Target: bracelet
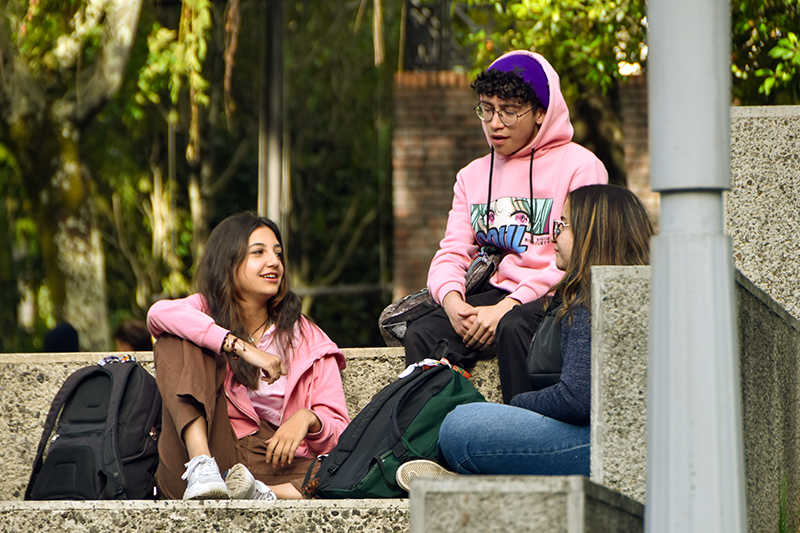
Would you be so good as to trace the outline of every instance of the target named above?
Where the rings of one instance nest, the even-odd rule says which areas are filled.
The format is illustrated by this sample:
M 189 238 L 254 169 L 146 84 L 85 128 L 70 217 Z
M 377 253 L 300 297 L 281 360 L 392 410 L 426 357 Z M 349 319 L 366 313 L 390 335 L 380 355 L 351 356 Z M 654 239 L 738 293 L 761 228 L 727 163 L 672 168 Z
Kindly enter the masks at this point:
M 246 353 L 246 348 L 245 343 L 231 333 L 228 333 L 223 341 L 222 350 L 228 353 L 232 354 L 232 358 L 235 360 L 239 360 L 239 356 L 236 352 L 237 343 L 241 343 L 241 351 Z

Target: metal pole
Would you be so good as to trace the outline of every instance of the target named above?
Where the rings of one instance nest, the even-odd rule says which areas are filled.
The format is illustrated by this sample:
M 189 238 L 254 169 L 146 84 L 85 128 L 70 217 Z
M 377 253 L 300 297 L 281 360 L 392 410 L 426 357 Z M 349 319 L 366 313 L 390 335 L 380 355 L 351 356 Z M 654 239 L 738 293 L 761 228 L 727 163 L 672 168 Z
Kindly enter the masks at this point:
M 268 181 L 268 195 L 267 216 L 275 222 L 280 222 L 281 187 L 283 167 L 282 163 L 283 153 L 282 149 L 283 129 L 282 125 L 284 76 L 283 67 L 283 0 L 271 0 L 270 4 L 272 8 L 269 20 L 269 44 L 268 48 L 269 66 L 269 77 L 268 122 L 267 167 Z
M 261 34 L 259 51 L 260 65 L 259 73 L 258 124 L 257 155 L 258 159 L 257 180 L 258 178 L 257 209 L 259 216 L 266 216 L 268 210 L 267 206 L 268 198 L 267 153 L 267 141 L 268 137 L 267 124 L 268 79 L 269 75 L 267 50 L 268 32 L 269 25 L 268 20 L 270 18 L 268 4 L 265 0 L 261 5 L 261 12 L 264 22 L 264 30 Z
M 722 192 L 730 188 L 729 144 L 730 140 L 730 3 L 720 0 L 654 0 L 649 3 L 649 94 L 651 181 L 653 190 L 661 193 L 660 233 L 652 242 L 652 297 L 648 399 L 648 471 L 645 527 L 648 533 L 743 533 L 746 529 L 738 351 L 734 313 L 735 307 L 731 241 L 723 232 Z
M 259 121 L 259 170 L 258 213 L 276 222 L 280 222 L 281 185 L 283 168 L 282 161 L 282 150 L 283 76 L 283 9 L 282 0 L 270 0 L 265 3 L 266 16 L 265 31 L 262 43 L 264 58 L 262 74 L 262 92 L 260 98 Z

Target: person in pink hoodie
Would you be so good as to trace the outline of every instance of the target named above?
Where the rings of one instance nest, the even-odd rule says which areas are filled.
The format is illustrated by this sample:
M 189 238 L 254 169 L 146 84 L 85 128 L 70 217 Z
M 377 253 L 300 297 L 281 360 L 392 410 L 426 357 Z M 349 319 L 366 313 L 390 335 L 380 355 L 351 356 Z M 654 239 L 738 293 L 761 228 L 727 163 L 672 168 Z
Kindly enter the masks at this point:
M 344 355 L 322 330 L 301 314 L 300 298 L 289 289 L 280 231 L 272 221 L 246 212 L 228 217 L 211 232 L 196 274 L 197 293 L 183 299 L 158 301 L 148 310 L 148 328 L 157 341 L 154 348 L 157 381 L 163 400 L 163 426 L 159 441 L 159 464 L 155 479 L 162 494 L 171 499 L 252 499 L 301 498 L 301 484 L 316 456 L 331 451 L 349 420 L 340 374 L 345 367 Z
M 572 190 L 585 185 L 608 183 L 608 173 L 594 153 L 572 142 L 573 130 L 557 73 L 541 55 L 526 51 L 513 51 L 500 57 L 471 84 L 480 101 L 476 109 L 492 153 L 470 163 L 458 173 L 445 234 L 429 268 L 428 285 L 431 296 L 441 307 L 411 323 L 405 335 L 406 364 L 427 358 L 440 339 L 448 339 L 451 363 L 470 369 L 484 349 L 496 346 L 504 402 L 508 403 L 514 395 L 531 390 L 525 365 L 525 356 L 532 337 L 543 315 L 541 299 L 564 275 L 556 268 L 554 249 L 548 232 L 553 220 L 559 220 L 566 196 Z M 485 285 L 465 294 L 465 273 L 472 260 L 482 248 L 493 248 L 505 254 L 496 271 Z

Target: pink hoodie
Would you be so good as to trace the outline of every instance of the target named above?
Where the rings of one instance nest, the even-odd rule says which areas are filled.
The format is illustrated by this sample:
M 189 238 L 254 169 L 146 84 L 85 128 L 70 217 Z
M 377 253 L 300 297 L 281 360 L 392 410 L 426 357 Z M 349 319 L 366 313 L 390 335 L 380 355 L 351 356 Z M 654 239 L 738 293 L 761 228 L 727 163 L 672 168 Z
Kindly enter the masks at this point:
M 350 421 L 339 372 L 346 367 L 344 355 L 320 328 L 302 316 L 295 325 L 294 338 L 294 349 L 287 365 L 288 373 L 281 419 L 285 420 L 301 409 L 310 409 L 318 417 L 322 425 L 319 432 L 307 435 L 295 454 L 300 457 L 311 457 L 329 452 L 336 445 L 339 436 Z M 229 331 L 215 324 L 214 320 L 208 315 L 205 298 L 198 293 L 183 299 L 158 301 L 149 310 L 147 320 L 149 330 L 156 339 L 163 333 L 169 333 L 190 341 L 203 348 L 219 353 L 223 341 Z M 259 427 L 260 421 L 248 395 L 247 388 L 236 381 L 228 365 L 224 386 L 231 424 L 238 438 L 255 433 Z M 258 344 L 258 349 L 281 356 L 283 348 L 273 344 L 275 329 L 273 324 Z
M 549 239 L 552 220 L 560 218 L 563 205 L 569 191 L 585 185 L 608 183 L 607 170 L 593 153 L 571 141 L 574 131 L 569 118 L 569 111 L 560 89 L 559 75 L 541 55 L 525 51 L 515 51 L 508 54 L 525 54 L 539 62 L 547 76 L 550 93 L 549 105 L 541 128 L 531 143 L 510 156 L 495 155 L 492 177 L 491 209 L 495 217 L 487 233 L 485 226 L 491 155 L 473 161 L 457 174 L 452 208 L 448 216 L 446 232 L 432 261 L 428 276 L 429 292 L 440 303 L 447 293 L 455 291 L 465 296 L 465 272 L 478 249 L 477 239 L 481 238 L 496 244 L 505 254 L 489 284 L 510 292 L 509 296 L 525 304 L 543 296 L 564 274 L 555 267 L 554 246 Z M 505 213 L 516 213 L 521 210 L 532 215 L 531 226 L 517 226 Z M 530 158 L 532 148 L 534 152 L 532 175 L 534 207 L 530 209 Z

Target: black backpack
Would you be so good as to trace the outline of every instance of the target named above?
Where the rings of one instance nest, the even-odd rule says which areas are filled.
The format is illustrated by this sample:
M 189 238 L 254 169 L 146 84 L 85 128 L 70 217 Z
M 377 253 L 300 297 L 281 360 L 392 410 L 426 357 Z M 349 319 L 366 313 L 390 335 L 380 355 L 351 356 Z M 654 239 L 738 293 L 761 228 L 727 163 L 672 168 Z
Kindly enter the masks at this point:
M 385 387 L 364 407 L 343 432 L 333 450 L 324 458 L 314 478 L 304 485 L 304 494 L 309 497 L 332 498 L 396 498 L 406 496 L 406 492 L 396 484 L 395 475 L 400 464 L 414 458 L 437 459 L 439 428 L 446 415 L 459 404 L 487 401 L 457 368 L 441 365 L 425 369 L 417 368 L 409 375 L 399 379 Z
M 55 396 L 48 414 L 25 496 L 29 500 L 154 499 L 155 471 L 158 463 L 157 440 L 161 427 L 161 397 L 154 378 L 139 364 L 132 362 L 112 362 L 104 366 L 94 365 L 80 369 L 69 376 Z M 51 439 L 54 426 L 57 434 Z

